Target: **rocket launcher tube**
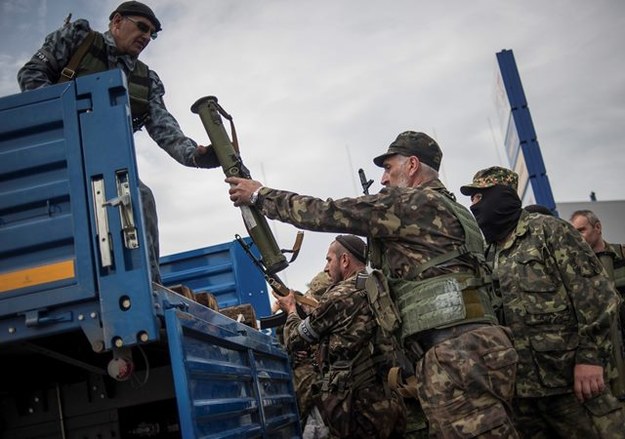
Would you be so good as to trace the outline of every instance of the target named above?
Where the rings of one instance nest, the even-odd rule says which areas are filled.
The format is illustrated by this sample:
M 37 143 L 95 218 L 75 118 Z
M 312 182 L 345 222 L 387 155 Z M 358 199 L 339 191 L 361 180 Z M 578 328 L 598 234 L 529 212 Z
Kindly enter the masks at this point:
M 238 152 L 232 143 L 224 126 L 220 112 L 231 119 L 218 103 L 217 98 L 212 95 L 198 99 L 191 107 L 192 112 L 199 115 L 209 137 L 211 144 L 226 176 L 233 176 L 251 179 L 250 172 L 244 165 Z M 240 208 L 245 226 L 250 236 L 260 252 L 262 262 L 269 273 L 276 273 L 289 266 L 286 258 L 278 246 L 265 217 L 254 206 L 241 206 Z

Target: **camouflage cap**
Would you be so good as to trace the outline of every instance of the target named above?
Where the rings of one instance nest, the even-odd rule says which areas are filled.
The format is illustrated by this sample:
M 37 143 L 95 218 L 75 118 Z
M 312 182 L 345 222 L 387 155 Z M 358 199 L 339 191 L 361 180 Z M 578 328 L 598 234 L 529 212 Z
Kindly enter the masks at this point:
M 375 165 L 382 167 L 385 159 L 393 155 L 398 154 L 405 156 L 415 156 L 423 163 L 438 171 L 442 158 L 442 152 L 436 141 L 426 134 L 420 132 L 410 131 L 406 131 L 399 134 L 395 141 L 390 144 L 387 152 L 373 159 Z
M 498 184 L 510 186 L 515 190 L 517 190 L 518 182 L 518 174 L 511 170 L 501 167 L 496 166 L 478 171 L 474 176 L 472 184 L 462 186 L 460 189 L 461 193 L 465 195 L 471 195 L 480 189 L 492 187 Z
M 127 1 L 120 4 L 109 16 L 109 20 L 112 20 L 115 14 L 118 13 L 123 16 L 141 16 L 147 18 L 154 26 L 156 33 L 162 30 L 160 21 L 156 17 L 154 13 L 151 8 L 144 4 L 140 2 L 136 1 Z
M 308 284 L 308 289 L 304 295 L 311 296 L 317 300 L 319 300 L 323 294 L 332 283 L 331 279 L 325 271 L 320 271 Z

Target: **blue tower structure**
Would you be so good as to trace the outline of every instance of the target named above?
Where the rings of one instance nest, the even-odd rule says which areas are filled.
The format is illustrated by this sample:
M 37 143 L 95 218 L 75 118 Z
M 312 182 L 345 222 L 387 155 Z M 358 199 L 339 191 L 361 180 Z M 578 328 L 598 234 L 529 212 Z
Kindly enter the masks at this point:
M 496 54 L 502 83 L 508 103 L 507 126 L 505 137 L 506 152 L 512 169 L 519 174 L 519 196 L 524 200 L 527 193 L 533 193 L 535 202 L 547 207 L 556 214 L 556 206 L 539 145 L 525 94 L 512 50 L 503 50 Z

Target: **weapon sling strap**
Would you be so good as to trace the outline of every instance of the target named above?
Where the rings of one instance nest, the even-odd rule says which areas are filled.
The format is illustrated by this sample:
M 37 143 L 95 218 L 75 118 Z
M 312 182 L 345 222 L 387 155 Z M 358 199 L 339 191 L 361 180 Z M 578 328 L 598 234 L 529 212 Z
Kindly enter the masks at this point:
M 68 63 L 63 69 L 57 82 L 58 83 L 69 81 L 75 78 L 76 70 L 80 64 L 82 60 L 89 50 L 94 41 L 95 41 L 96 33 L 97 32 L 91 31 L 83 41 L 73 55 Z
M 223 117 L 229 121 L 231 129 L 232 139 L 232 144 L 236 153 L 240 154 L 239 144 L 238 143 L 238 139 L 234 123 L 233 118 L 230 114 L 225 111 L 225 110 L 219 103 L 215 102 L 215 104 L 219 112 Z
M 401 369 L 400 367 L 394 367 L 389 370 L 387 379 L 390 389 L 396 392 L 404 398 L 413 398 L 418 399 L 417 386 L 417 380 L 414 374 L 410 376 L 405 380 L 402 378 Z

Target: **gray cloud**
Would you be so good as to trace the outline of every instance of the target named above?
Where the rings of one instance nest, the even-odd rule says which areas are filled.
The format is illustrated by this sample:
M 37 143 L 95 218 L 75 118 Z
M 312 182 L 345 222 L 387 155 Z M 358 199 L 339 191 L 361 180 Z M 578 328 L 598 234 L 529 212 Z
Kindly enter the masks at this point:
M 592 189 L 601 200 L 624 199 L 623 158 L 625 80 L 622 73 L 625 60 L 620 44 L 625 38 L 625 3 L 618 0 L 582 1 L 449 1 L 441 2 L 397 1 L 383 3 L 371 1 L 189 1 L 157 0 L 149 2 L 163 23 L 164 32 L 146 50 L 142 57 L 161 76 L 167 88 L 166 103 L 187 134 L 201 143 L 209 142 L 198 117 L 189 111 L 190 104 L 203 95 L 214 94 L 235 119 L 244 158 L 254 177 L 271 186 L 326 198 L 358 195 L 356 169 L 363 167 L 379 191 L 380 170 L 371 163 L 372 157 L 382 152 L 400 131 L 411 129 L 426 131 L 438 139 L 444 151 L 442 178 L 466 205 L 457 188 L 470 180 L 476 170 L 505 160 L 499 128 L 493 97 L 496 67 L 495 52 L 513 48 L 556 201 L 585 201 Z M 182 168 L 156 147 L 144 133 L 136 137 L 140 175 L 155 191 L 159 212 L 163 255 L 233 240 L 234 233 L 245 234 L 238 210 L 230 204 L 221 171 Z M 74 18 L 87 17 L 96 29 L 104 29 L 108 14 L 119 2 L 58 1 L 53 9 L 44 1 L 4 1 L 0 3 L 3 49 L 0 53 L 0 93 L 16 93 L 15 71 L 73 8 Z M 301 258 L 282 274 L 298 290 L 324 265 L 325 251 L 333 235 L 306 232 Z M 272 222 L 282 247 L 290 246 L 296 229 Z M 20 26 L 29 27 L 31 18 L 38 26 L 24 39 L 13 36 Z

